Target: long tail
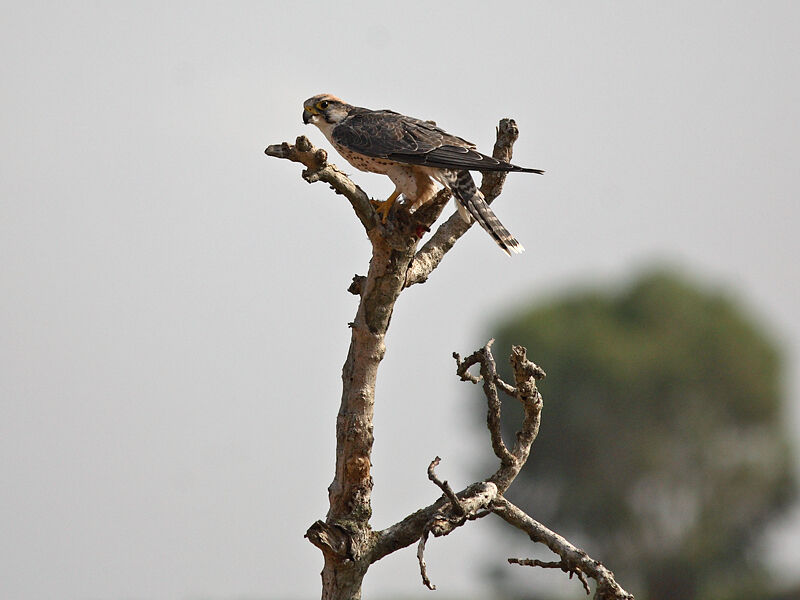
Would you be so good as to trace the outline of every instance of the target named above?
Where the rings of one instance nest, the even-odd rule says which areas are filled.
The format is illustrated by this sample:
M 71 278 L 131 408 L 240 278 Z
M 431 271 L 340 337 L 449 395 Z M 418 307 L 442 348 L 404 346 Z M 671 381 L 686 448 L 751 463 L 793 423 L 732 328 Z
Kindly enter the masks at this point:
M 486 202 L 481 192 L 477 189 L 470 173 L 466 170 L 448 173 L 447 183 L 462 208 L 478 222 L 481 226 L 494 240 L 507 255 L 523 253 L 524 248 L 502 224 Z M 468 220 L 463 211 L 458 211 Z

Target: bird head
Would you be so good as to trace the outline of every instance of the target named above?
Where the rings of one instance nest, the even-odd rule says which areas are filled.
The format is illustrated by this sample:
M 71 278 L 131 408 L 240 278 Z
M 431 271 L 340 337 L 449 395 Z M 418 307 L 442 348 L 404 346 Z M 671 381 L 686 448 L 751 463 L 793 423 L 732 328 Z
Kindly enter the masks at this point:
M 342 121 L 353 107 L 334 96 L 330 94 L 321 94 L 308 99 L 304 103 L 303 118 L 303 122 L 307 124 L 311 123 L 320 127 L 333 125 Z

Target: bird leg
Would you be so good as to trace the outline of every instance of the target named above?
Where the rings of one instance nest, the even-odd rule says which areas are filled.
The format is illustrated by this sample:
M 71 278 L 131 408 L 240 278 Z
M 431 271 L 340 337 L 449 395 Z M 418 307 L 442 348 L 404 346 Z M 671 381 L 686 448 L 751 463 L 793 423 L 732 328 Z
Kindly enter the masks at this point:
M 430 202 L 437 193 L 437 186 L 433 179 L 425 172 L 414 171 L 414 176 L 416 187 L 416 196 L 409 208 L 409 212 L 413 213 L 424 205 Z
M 382 218 L 382 222 L 385 223 L 387 219 L 388 214 L 397 198 L 401 195 L 400 189 L 396 188 L 394 192 L 385 201 L 375 200 L 369 200 L 378 213 Z

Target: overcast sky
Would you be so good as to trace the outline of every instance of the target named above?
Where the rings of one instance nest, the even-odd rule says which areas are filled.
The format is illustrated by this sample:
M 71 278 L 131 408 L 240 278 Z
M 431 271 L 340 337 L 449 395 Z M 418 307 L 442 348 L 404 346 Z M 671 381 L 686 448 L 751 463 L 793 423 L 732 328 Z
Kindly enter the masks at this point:
M 498 118 L 512 116 L 521 129 L 514 162 L 548 170 L 545 176 L 511 175 L 495 210 L 528 251 L 510 260 L 476 227 L 468 233 L 426 284 L 406 291 L 395 311 L 377 391 L 374 462 L 374 526 L 384 527 L 439 496 L 424 472 L 434 455 L 444 458 L 438 472 L 458 489 L 471 481 L 489 446 L 471 418 L 472 391 L 454 377 L 451 352 L 469 353 L 491 336 L 490 322 L 527 299 L 545 298 L 582 281 L 613 287 L 654 261 L 678 265 L 710 288 L 725 288 L 753 310 L 787 351 L 787 390 L 795 434 L 800 430 L 799 192 L 800 118 L 800 4 L 795 2 L 419 3 L 309 2 L 4 3 L 0 39 L 0 596 L 15 600 L 301 598 L 319 596 L 321 554 L 301 536 L 326 511 L 341 373 L 357 300 L 346 292 L 352 274 L 365 273 L 370 245 L 346 200 L 300 179 L 300 166 L 264 156 L 263 147 L 305 134 L 326 148 L 322 134 L 301 122 L 302 100 L 320 92 L 331 92 L 356 105 L 395 110 L 430 120 L 490 151 Z M 489 557 L 498 565 L 520 548 L 483 522 L 428 545 L 428 572 L 443 596 L 477 597 L 487 588 L 479 569 Z M 366 596 L 424 596 L 413 549 L 382 560 L 366 577 Z M 393 190 L 387 178 L 355 172 L 352 177 L 375 198 Z M 794 514 L 778 539 L 800 554 L 800 514 Z M 531 586 L 551 576 L 530 571 Z

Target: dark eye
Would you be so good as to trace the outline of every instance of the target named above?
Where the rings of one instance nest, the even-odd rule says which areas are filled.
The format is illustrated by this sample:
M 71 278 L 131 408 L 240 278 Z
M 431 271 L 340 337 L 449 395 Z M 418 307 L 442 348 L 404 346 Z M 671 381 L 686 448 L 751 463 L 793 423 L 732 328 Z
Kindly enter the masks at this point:
M 318 105 L 318 106 L 321 110 L 325 110 L 328 107 L 329 103 L 328 101 L 321 101 Z

